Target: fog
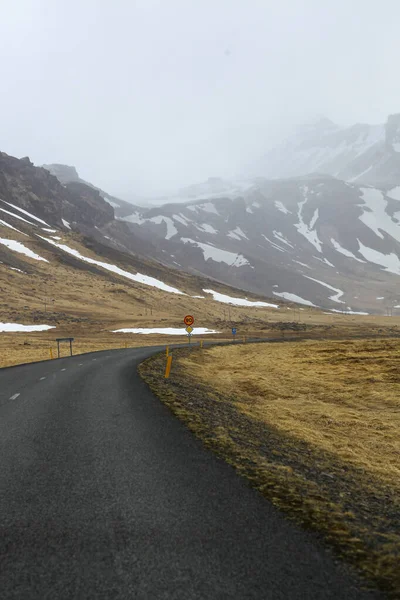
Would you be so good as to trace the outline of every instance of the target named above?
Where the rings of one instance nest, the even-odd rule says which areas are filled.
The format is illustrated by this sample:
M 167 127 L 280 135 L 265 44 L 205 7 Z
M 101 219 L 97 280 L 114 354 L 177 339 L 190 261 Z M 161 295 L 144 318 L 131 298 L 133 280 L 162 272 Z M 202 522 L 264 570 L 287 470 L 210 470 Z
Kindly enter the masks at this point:
M 28 155 L 37 164 L 56 162 L 75 165 L 81 176 L 113 194 L 127 197 L 164 194 L 211 176 L 232 177 L 288 133 L 294 125 L 324 114 L 342 126 L 357 122 L 383 123 L 389 114 L 400 110 L 400 79 L 398 75 L 400 5 L 397 0 L 279 0 L 79 0 L 3 0 L 0 21 L 1 78 L 0 111 L 0 150 L 19 157 Z

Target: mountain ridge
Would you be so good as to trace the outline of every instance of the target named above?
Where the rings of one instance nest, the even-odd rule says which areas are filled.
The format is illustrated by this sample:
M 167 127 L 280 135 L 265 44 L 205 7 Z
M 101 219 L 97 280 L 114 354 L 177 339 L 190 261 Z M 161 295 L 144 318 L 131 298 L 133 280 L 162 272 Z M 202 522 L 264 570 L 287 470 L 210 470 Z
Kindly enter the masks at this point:
M 346 127 L 338 127 L 329 120 L 324 119 L 299 130 L 281 144 L 270 150 L 250 167 L 246 175 L 276 179 L 302 175 L 317 171 L 332 175 L 340 179 L 354 181 L 370 185 L 400 185 L 400 113 L 389 115 L 385 124 L 375 125 L 359 123 Z

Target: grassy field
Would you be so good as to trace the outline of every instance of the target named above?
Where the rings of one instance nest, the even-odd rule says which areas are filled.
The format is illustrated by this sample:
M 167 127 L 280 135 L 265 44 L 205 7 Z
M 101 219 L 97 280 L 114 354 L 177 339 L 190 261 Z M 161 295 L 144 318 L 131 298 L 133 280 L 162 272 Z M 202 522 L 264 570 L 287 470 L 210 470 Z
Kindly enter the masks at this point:
M 126 343 L 131 346 L 183 342 L 185 338 L 154 336 L 111 334 L 112 330 L 127 327 L 183 327 L 183 315 L 193 314 L 196 320 L 195 325 L 212 328 L 220 332 L 218 339 L 229 338 L 232 325 L 237 328 L 239 338 L 260 336 L 265 338 L 273 336 L 295 337 L 304 333 L 315 337 L 381 333 L 392 334 L 400 329 L 400 316 L 388 317 L 328 314 L 317 309 L 282 303 L 279 310 L 271 308 L 243 308 L 214 301 L 211 297 L 197 298 L 192 296 L 204 296 L 202 289 L 210 286 L 210 282 L 180 271 L 172 271 L 160 265 L 155 269 L 154 265 L 102 246 L 101 255 L 83 245 L 82 237 L 71 232 L 59 232 L 63 242 L 85 256 L 113 263 L 133 273 L 142 270 L 182 290 L 182 295 L 167 293 L 150 286 L 142 285 L 93 265 L 89 265 L 43 242 L 35 236 L 28 237 L 0 225 L 1 236 L 14 238 L 44 257 L 49 262 L 39 262 L 16 253 L 10 253 L 9 259 L 19 271 L 8 268 L 7 264 L 0 263 L 0 323 L 43 324 L 56 326 L 47 333 L 27 334 L 22 333 L 8 334 L 0 333 L 0 367 L 50 358 L 50 348 L 55 351 L 55 337 L 75 337 L 74 349 L 76 353 L 123 347 Z M 227 295 L 245 297 L 256 300 L 261 298 L 216 283 L 214 287 Z
M 164 357 L 153 358 L 142 365 L 141 372 L 152 388 L 171 408 L 206 444 L 232 464 L 274 503 L 297 521 L 322 533 L 330 544 L 372 580 L 396 597 L 400 597 L 400 378 L 398 366 L 400 355 L 400 339 L 366 339 L 362 340 L 333 340 L 227 346 L 189 352 L 176 350 L 171 379 L 166 382 L 162 377 Z

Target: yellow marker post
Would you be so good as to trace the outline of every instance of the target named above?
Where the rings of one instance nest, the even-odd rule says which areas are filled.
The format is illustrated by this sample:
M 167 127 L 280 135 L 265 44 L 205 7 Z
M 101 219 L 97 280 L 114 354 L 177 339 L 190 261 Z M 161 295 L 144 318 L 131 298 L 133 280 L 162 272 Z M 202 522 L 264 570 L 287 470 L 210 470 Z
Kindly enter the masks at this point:
M 165 378 L 169 378 L 172 362 L 172 355 L 169 355 L 167 359 L 167 361 L 165 373 Z
M 201 340 L 200 343 L 200 347 L 202 350 L 203 346 L 203 340 Z
M 50 359 L 53 359 L 53 355 L 52 348 L 49 348 L 50 355 Z
M 167 344 L 166 349 L 166 356 L 168 359 L 169 353 L 169 347 Z

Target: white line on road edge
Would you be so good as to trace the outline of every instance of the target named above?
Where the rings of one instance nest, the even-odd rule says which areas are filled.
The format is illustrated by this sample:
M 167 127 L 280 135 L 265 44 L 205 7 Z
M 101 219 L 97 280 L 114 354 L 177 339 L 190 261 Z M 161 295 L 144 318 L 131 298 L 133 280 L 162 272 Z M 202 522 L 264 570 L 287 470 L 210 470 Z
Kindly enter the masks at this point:
M 41 377 L 40 379 L 41 380 L 39 381 L 44 380 L 47 378 L 45 377 Z
M 77 366 L 82 366 L 84 364 L 82 363 L 81 363 Z
M 14 395 L 10 397 L 10 400 L 14 400 L 20 396 L 20 393 L 18 393 L 14 394 Z
M 64 369 L 61 369 L 61 371 L 66 371 L 66 368 L 62 368 Z

